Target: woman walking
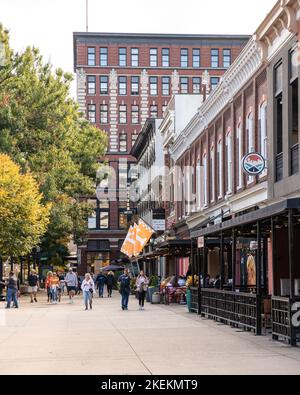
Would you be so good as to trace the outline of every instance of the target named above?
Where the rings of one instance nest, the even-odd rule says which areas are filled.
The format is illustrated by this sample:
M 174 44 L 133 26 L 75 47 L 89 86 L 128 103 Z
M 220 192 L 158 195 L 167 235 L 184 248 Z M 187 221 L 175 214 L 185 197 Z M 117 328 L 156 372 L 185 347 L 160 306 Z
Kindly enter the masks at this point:
M 47 276 L 45 282 L 45 288 L 47 292 L 47 302 L 49 303 L 51 300 L 51 279 L 53 275 L 53 274 L 50 270 L 47 274 Z
M 60 282 L 59 278 L 55 272 L 54 272 L 51 278 L 50 277 L 50 281 L 51 299 L 53 304 L 57 304 L 58 302 L 58 289 Z
M 139 308 L 140 310 L 144 310 L 144 306 L 145 298 L 149 282 L 148 278 L 147 277 L 142 270 L 136 280 L 136 284 L 138 295 L 139 304 Z
M 88 310 L 88 307 L 89 305 L 91 310 L 92 308 L 92 301 L 93 295 L 95 292 L 95 285 L 93 280 L 90 274 L 88 272 L 85 276 L 85 278 L 82 283 L 81 288 L 83 292 L 85 306 L 85 310 Z
M 111 298 L 112 297 L 112 293 L 114 282 L 114 273 L 111 271 L 110 271 L 107 276 L 107 286 L 108 298 Z

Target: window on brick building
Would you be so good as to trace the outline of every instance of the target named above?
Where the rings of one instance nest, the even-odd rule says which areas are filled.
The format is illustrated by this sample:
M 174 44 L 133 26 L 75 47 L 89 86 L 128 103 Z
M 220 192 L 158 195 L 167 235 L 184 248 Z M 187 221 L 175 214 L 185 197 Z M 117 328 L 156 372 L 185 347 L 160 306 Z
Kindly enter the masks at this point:
M 237 150 L 237 164 L 238 176 L 237 174 L 238 182 L 238 189 L 242 188 L 243 184 L 243 172 L 242 168 L 243 150 L 243 142 L 242 125 L 240 122 L 237 128 L 237 134 L 236 138 L 237 138 L 236 144 Z
M 128 229 L 128 216 L 124 213 L 128 210 L 126 209 L 119 209 L 119 229 L 126 230 Z
M 139 78 L 138 76 L 135 76 L 131 77 L 131 95 L 135 95 L 133 96 L 139 95 Z
M 122 67 L 126 67 L 127 65 L 127 52 L 126 48 L 119 48 L 119 66 Z
M 200 94 L 201 92 L 201 78 L 199 77 L 193 77 L 193 94 Z
M 200 68 L 200 49 L 193 49 L 193 68 Z
M 109 105 L 104 104 L 100 105 L 100 124 L 108 124 L 108 106 Z
M 89 47 L 88 50 L 88 66 L 95 66 L 96 64 L 96 49 L 93 47 Z
M 122 132 L 119 136 L 119 152 L 125 153 L 126 151 L 127 153 L 127 134 L 126 136 L 125 132 Z
M 170 67 L 170 50 L 167 48 L 163 48 L 162 51 L 162 67 Z
M 299 172 L 299 75 L 298 77 L 299 69 L 299 51 L 297 47 L 289 54 L 290 70 L 290 76 L 289 74 L 290 82 L 289 87 L 290 97 L 290 101 L 289 106 L 291 109 L 291 114 L 289 122 L 289 135 L 290 165 L 289 174 L 293 175 Z
M 231 50 L 229 49 L 223 49 L 223 67 L 225 68 L 229 68 L 231 64 Z
M 181 65 L 182 68 L 187 68 L 188 66 L 188 49 L 181 49 L 180 53 Z
M 125 76 L 121 76 L 118 78 L 119 84 L 119 95 L 125 96 L 126 94 L 127 96 L 127 77 Z
M 95 124 L 96 122 L 96 105 L 92 104 L 89 104 L 88 107 L 88 118 L 91 123 Z
M 108 48 L 103 47 L 101 48 L 100 49 L 100 66 L 108 66 Z
M 150 51 L 150 67 L 157 67 L 158 65 L 158 50 L 155 48 L 151 48 Z
M 212 146 L 210 152 L 210 190 L 211 202 L 214 202 L 215 200 L 215 153 L 214 146 Z
M 203 201 L 204 207 L 207 207 L 208 205 L 208 169 L 207 156 L 205 153 L 203 156 Z
M 151 106 L 150 107 L 150 118 L 157 118 L 158 116 L 158 107 L 157 105 L 153 105 Z
M 100 229 L 109 229 L 109 211 L 107 211 L 101 210 L 100 213 Z
M 267 103 L 265 102 L 260 106 L 259 113 L 259 135 L 260 147 L 260 151 L 263 157 L 264 157 L 266 161 L 268 157 L 267 142 L 268 137 L 267 132 Z M 266 176 L 266 169 L 262 174 L 262 176 Z
M 118 171 L 119 177 L 119 189 L 127 189 L 128 177 L 128 172 L 127 163 L 119 163 L 119 173 Z
M 162 95 L 165 96 L 169 96 L 170 94 L 170 78 L 168 77 L 162 77 Z
M 211 86 L 211 90 L 214 90 L 217 86 L 219 83 L 219 79 L 220 81 L 219 77 L 211 77 L 210 82 Z
M 138 67 L 139 65 L 139 49 L 137 48 L 131 48 L 131 66 L 134 67 Z
M 248 115 L 247 119 L 246 136 L 247 136 L 246 145 L 246 153 L 250 153 L 255 151 L 255 144 L 254 125 L 253 114 L 252 112 Z M 250 183 L 254 181 L 254 177 L 252 176 L 248 176 L 248 183 Z
M 217 181 L 218 193 L 218 197 L 219 199 L 223 197 L 223 147 L 222 140 L 219 140 L 217 147 Z
M 96 93 L 96 76 L 87 76 L 88 95 L 95 95 Z
M 127 106 L 125 105 L 120 105 L 119 108 L 119 123 L 122 124 L 127 124 Z
M 103 95 L 108 95 L 108 76 L 100 76 L 100 94 Z
M 157 77 L 150 77 L 150 95 L 152 96 L 156 96 L 158 93 L 158 81 Z
M 139 124 L 139 106 L 137 105 L 132 105 L 131 108 L 131 123 L 134 124 Z
M 131 146 L 133 147 L 138 137 L 138 133 L 136 132 L 134 132 L 131 136 Z
M 226 139 L 226 157 L 227 177 L 227 195 L 232 194 L 233 190 L 233 152 L 232 145 L 233 147 L 232 140 L 232 136 L 231 132 L 227 134 Z
M 200 158 L 197 162 L 196 173 L 196 196 L 197 206 L 197 210 L 200 211 L 202 207 L 202 176 Z
M 219 66 L 219 50 L 217 49 L 211 49 L 211 67 L 214 68 L 218 68 Z
M 276 181 L 282 180 L 283 176 L 283 74 L 282 76 L 283 69 L 282 62 L 276 66 L 274 71 L 275 75 L 274 109 L 275 121 L 275 152 L 276 174 Z
M 180 90 L 181 94 L 188 94 L 189 91 L 188 86 L 189 78 L 187 77 L 181 77 L 180 80 Z

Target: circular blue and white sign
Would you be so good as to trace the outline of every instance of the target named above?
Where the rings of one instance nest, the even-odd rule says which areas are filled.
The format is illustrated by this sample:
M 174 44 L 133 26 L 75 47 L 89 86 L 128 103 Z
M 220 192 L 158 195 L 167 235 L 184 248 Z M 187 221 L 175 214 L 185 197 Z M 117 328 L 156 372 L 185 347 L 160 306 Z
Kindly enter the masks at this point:
M 245 173 L 252 176 L 257 176 L 261 174 L 265 170 L 266 166 L 266 162 L 264 158 L 261 154 L 253 152 L 248 154 L 243 158 L 242 163 L 242 167 Z

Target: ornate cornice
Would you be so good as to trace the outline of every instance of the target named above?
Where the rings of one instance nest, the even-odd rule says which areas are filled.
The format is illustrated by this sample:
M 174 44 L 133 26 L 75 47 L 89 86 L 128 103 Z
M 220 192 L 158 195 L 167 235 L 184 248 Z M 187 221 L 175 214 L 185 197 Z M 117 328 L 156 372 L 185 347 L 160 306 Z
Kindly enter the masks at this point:
M 175 161 L 181 157 L 187 148 L 186 141 L 188 141 L 189 145 L 206 130 L 209 124 L 210 124 L 241 89 L 259 69 L 263 64 L 263 60 L 261 51 L 256 41 L 252 37 L 239 56 L 224 75 L 220 83 L 213 92 L 212 91 L 208 98 L 201 106 L 198 111 L 175 141 L 170 151 Z

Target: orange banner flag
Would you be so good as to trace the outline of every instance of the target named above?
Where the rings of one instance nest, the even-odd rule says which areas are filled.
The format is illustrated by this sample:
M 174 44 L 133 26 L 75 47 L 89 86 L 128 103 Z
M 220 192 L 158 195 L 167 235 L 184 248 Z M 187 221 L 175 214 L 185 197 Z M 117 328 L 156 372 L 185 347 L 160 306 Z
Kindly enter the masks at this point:
M 134 256 L 138 256 L 139 254 L 144 248 L 150 239 L 154 232 L 154 230 L 150 227 L 142 220 L 140 218 L 139 222 L 139 226 L 135 224 L 135 233 L 136 231 L 135 237 L 136 241 L 135 246 Z

